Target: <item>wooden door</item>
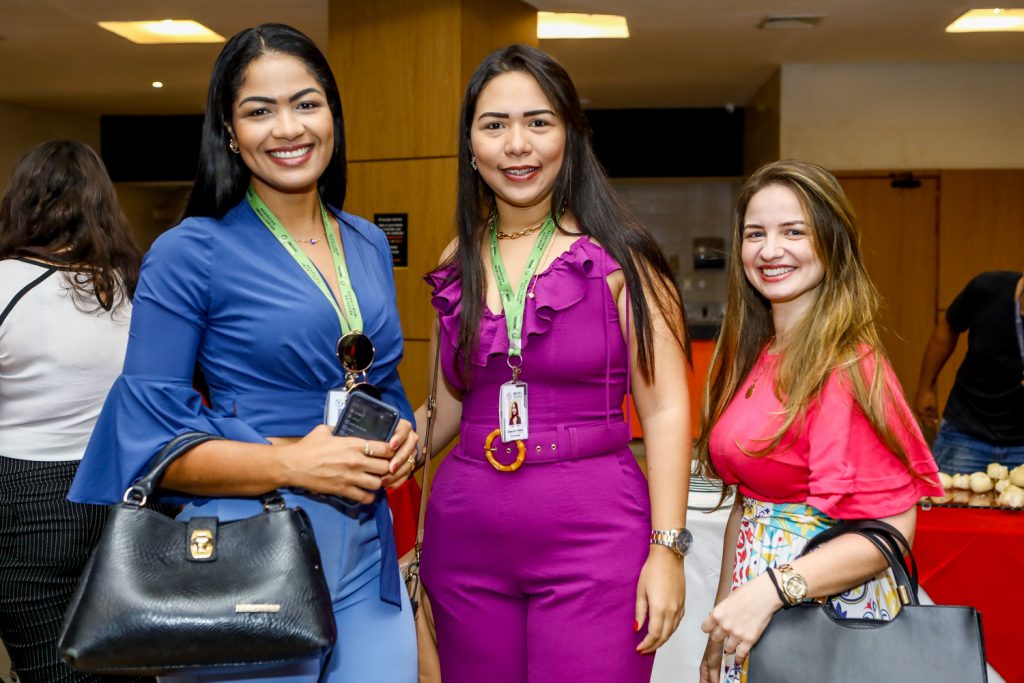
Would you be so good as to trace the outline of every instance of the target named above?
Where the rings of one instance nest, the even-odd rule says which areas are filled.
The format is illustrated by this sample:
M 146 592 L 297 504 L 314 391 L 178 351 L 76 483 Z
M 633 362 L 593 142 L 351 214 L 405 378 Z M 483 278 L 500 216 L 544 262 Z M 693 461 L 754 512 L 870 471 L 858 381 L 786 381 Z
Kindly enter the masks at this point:
M 866 267 L 884 301 L 881 317 L 881 339 L 910 401 L 915 393 L 922 354 L 936 321 L 937 299 L 938 235 L 938 179 L 934 175 L 915 178 L 921 184 L 916 187 L 894 187 L 889 177 L 840 176 L 840 181 L 855 210 L 862 235 L 862 252 Z

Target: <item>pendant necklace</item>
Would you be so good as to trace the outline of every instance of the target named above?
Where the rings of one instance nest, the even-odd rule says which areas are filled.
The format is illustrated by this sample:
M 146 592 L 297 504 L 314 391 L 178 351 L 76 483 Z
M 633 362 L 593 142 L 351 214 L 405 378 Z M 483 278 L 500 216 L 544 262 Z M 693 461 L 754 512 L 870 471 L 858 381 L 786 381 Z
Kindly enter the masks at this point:
M 765 357 L 767 354 L 767 350 L 774 341 L 774 337 L 769 339 L 764 351 L 757 361 L 756 373 L 754 375 L 752 383 L 743 396 L 747 399 L 750 399 L 755 390 L 758 382 L 763 374 L 768 361 Z
M 745 393 L 745 398 L 750 399 L 755 390 L 758 382 L 763 372 L 763 365 L 759 365 L 759 366 L 751 384 Z

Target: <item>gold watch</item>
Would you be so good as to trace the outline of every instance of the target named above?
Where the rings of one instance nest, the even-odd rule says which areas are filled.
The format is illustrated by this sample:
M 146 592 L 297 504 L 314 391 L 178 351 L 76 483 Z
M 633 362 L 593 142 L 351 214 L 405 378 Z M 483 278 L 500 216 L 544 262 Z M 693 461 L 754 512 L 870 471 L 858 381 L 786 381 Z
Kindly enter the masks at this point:
M 804 577 L 797 572 L 789 563 L 780 566 L 777 570 L 782 577 L 781 584 L 782 590 L 791 606 L 803 601 L 807 597 L 808 585 Z

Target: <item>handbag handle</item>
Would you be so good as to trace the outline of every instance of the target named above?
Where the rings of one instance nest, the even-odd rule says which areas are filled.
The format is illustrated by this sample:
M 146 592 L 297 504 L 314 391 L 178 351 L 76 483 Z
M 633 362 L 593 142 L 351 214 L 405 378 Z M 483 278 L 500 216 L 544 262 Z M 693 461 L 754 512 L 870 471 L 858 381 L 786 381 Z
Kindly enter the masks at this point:
M 432 369 L 431 383 L 426 405 L 427 421 L 423 444 L 423 448 L 425 455 L 420 496 L 419 512 L 415 545 L 417 562 L 422 548 L 425 517 L 430 485 L 430 466 L 432 455 L 432 440 L 435 417 L 437 384 L 440 360 L 440 322 L 438 318 L 433 368 Z
M 207 441 L 224 439 L 221 436 L 202 432 L 187 432 L 174 438 L 164 446 L 161 450 L 150 462 L 147 468 L 126 491 L 123 497 L 124 502 L 142 507 L 152 494 L 169 465 L 179 457 L 196 446 Z
M 899 530 L 887 523 L 880 520 L 843 520 L 810 539 L 800 555 L 805 555 L 827 542 L 847 533 L 861 535 L 871 542 L 885 557 L 893 574 L 901 600 L 905 604 L 919 604 L 918 593 L 918 569 L 908 541 Z M 904 558 L 904 552 L 910 561 L 910 569 Z

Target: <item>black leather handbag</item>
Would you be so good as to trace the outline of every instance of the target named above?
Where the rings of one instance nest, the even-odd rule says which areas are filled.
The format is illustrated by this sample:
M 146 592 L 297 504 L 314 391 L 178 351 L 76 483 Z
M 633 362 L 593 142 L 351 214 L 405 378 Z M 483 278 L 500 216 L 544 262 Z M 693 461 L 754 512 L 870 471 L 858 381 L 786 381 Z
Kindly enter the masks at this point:
M 811 539 L 802 555 L 843 533 L 857 533 L 871 540 L 887 558 L 895 578 L 902 606 L 892 621 L 840 618 L 831 604 L 803 603 L 776 613 L 749 655 L 748 676 L 749 683 L 878 683 L 882 681 L 897 681 L 901 683 L 975 683 L 988 681 L 980 614 L 973 607 L 921 605 L 918 600 L 916 563 L 902 534 L 889 524 L 874 520 L 843 521 Z M 905 547 L 913 570 L 908 568 L 903 556 Z
M 59 653 L 71 667 L 88 672 L 119 674 L 159 674 L 182 670 L 209 669 L 259 664 L 281 664 L 322 654 L 335 643 L 336 629 L 332 606 L 312 528 L 304 510 L 287 507 L 276 492 L 262 497 L 264 511 L 252 517 L 222 523 L 215 517 L 197 517 L 179 522 L 145 505 L 167 466 L 177 457 L 202 442 L 219 437 L 194 432 L 176 438 L 155 457 L 147 472 L 125 493 L 124 502 L 113 506 L 100 540 L 83 573 L 67 612 L 58 642 Z

